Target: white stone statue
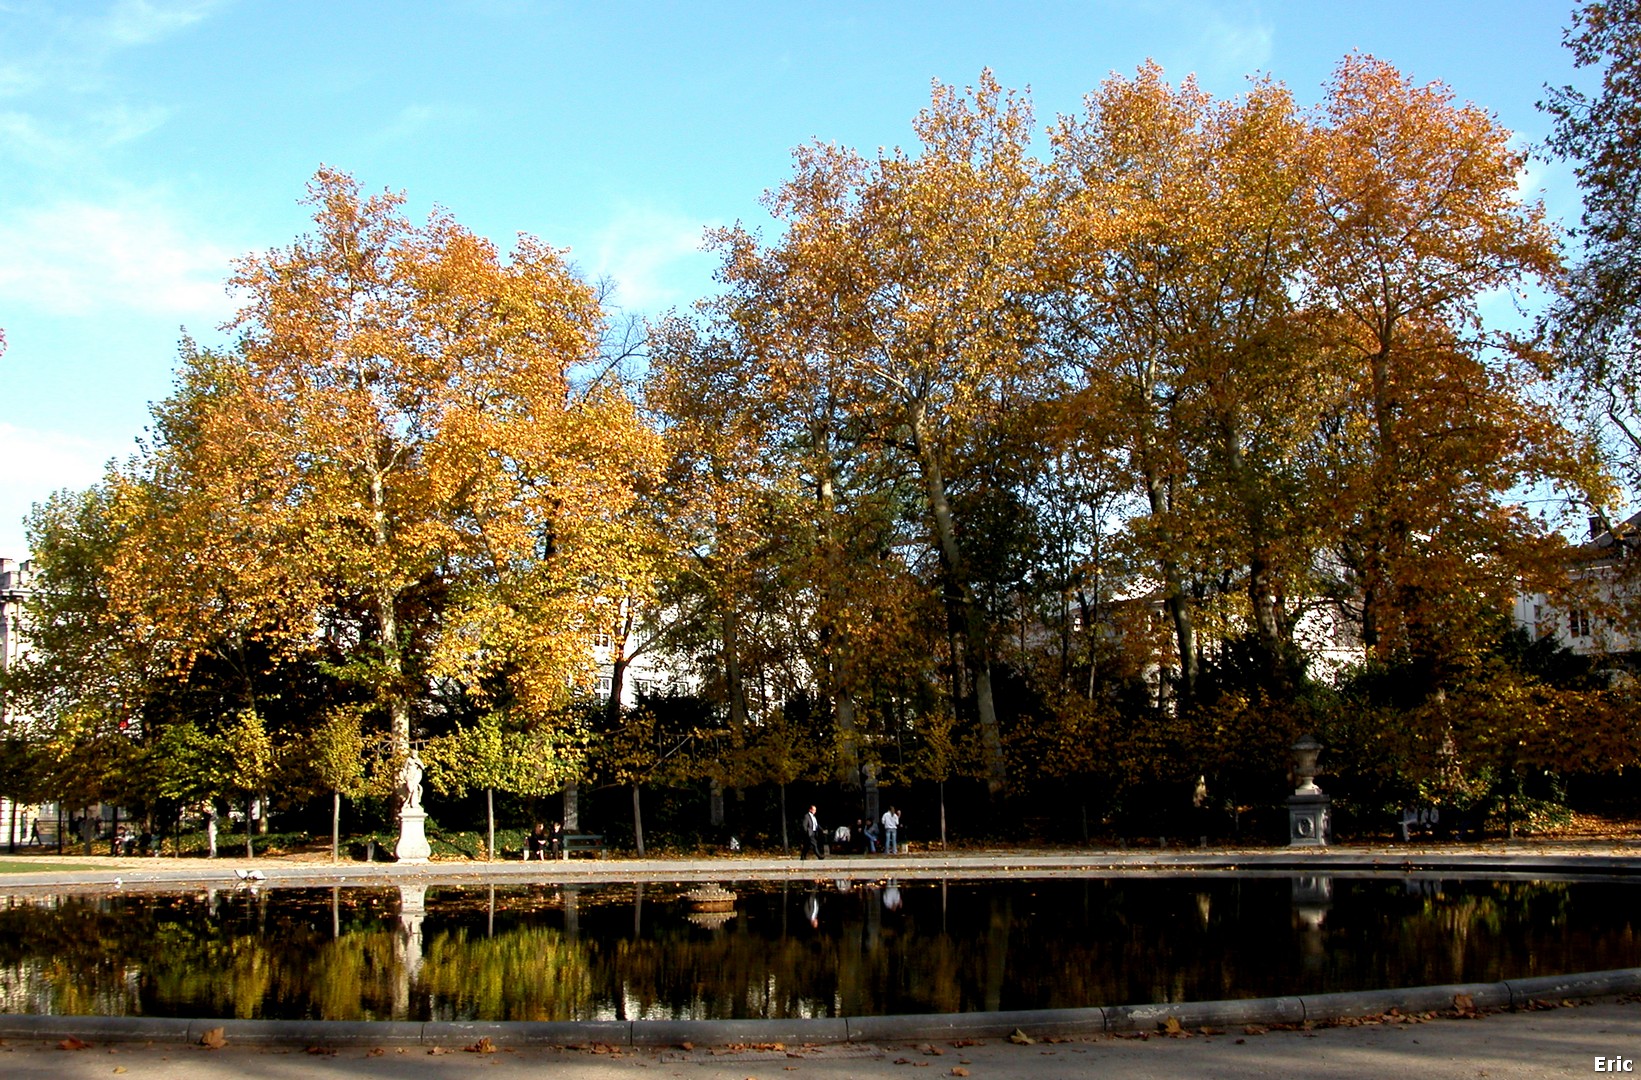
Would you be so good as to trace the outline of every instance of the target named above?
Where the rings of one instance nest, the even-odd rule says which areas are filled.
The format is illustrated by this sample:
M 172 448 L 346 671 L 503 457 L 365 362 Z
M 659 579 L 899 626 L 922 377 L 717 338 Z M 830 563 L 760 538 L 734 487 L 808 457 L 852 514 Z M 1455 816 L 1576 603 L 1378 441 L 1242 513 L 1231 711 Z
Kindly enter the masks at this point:
M 404 808 L 421 809 L 423 767 L 417 751 L 412 747 L 406 760 L 403 770 L 401 792 Z

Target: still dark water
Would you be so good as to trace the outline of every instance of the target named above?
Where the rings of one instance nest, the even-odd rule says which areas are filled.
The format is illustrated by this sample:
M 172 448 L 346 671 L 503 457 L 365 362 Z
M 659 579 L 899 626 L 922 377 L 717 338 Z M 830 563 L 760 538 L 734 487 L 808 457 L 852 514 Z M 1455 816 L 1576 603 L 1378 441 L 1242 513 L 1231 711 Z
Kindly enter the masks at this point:
M 736 915 L 720 925 L 690 911 L 677 884 L 498 887 L 296 889 L 0 900 L 0 1011 L 69 1014 L 342 1019 L 516 1019 L 775 1018 L 1061 1007 L 1216 999 L 1476 981 L 1641 966 L 1641 886 L 1616 883 L 1217 877 L 882 883 L 878 885 L 737 883 Z

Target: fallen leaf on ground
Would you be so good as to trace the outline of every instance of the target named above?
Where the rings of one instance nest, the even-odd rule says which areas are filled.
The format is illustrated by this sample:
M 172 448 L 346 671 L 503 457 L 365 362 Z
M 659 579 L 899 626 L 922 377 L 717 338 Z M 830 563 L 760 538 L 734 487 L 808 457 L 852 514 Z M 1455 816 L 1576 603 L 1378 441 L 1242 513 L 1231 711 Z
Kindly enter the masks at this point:
M 128 1071 L 127 1067 L 122 1065 L 114 1067 L 112 1071 L 116 1074 L 122 1074 Z
M 199 1045 L 211 1049 L 219 1049 L 226 1045 L 224 1028 L 219 1026 L 207 1030 L 200 1038 Z
M 496 1049 L 492 1041 L 488 1036 L 483 1036 L 475 1043 L 465 1048 L 467 1052 L 483 1054 L 490 1054 L 494 1053 Z
M 1017 1027 L 1008 1037 L 1008 1042 L 1018 1045 L 1030 1045 L 1036 1041 Z
M 1268 1029 L 1262 1026 L 1253 1024 L 1245 1025 L 1244 1032 L 1247 1035 L 1261 1035 L 1266 1033 Z
M 82 1050 L 88 1048 L 91 1044 L 71 1036 L 59 1042 L 58 1047 L 61 1050 Z
M 1167 1036 L 1178 1037 L 1188 1034 L 1183 1029 L 1178 1017 L 1170 1016 L 1159 1024 L 1159 1031 Z
M 965 1077 L 969 1075 L 968 1070 L 959 1066 L 956 1066 L 951 1069 L 950 1074 L 955 1077 Z

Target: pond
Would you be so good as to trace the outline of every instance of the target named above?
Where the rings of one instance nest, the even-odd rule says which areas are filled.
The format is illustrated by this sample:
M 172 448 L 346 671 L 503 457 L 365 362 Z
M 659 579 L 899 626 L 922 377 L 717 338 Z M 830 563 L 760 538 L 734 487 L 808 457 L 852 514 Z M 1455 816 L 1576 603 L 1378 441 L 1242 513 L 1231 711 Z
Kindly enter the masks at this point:
M 0 900 L 0 1012 L 296 1019 L 531 1020 L 779 1018 L 1046 1008 L 1209 1000 L 1479 981 L 1641 966 L 1641 893 L 1623 882 L 1202 876 L 973 881 L 733 883 L 738 899 L 731 915 L 695 911 L 685 898 L 689 883 L 248 889 Z

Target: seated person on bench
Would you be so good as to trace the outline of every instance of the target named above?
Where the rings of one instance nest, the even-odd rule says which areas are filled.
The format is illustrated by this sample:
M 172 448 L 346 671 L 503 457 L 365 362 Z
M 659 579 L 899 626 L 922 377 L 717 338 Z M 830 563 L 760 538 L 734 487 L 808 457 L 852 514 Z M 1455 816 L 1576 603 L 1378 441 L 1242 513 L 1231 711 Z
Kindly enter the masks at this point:
M 527 840 L 525 854 L 525 862 L 535 857 L 545 861 L 548 854 L 549 838 L 543 823 L 538 822 Z

